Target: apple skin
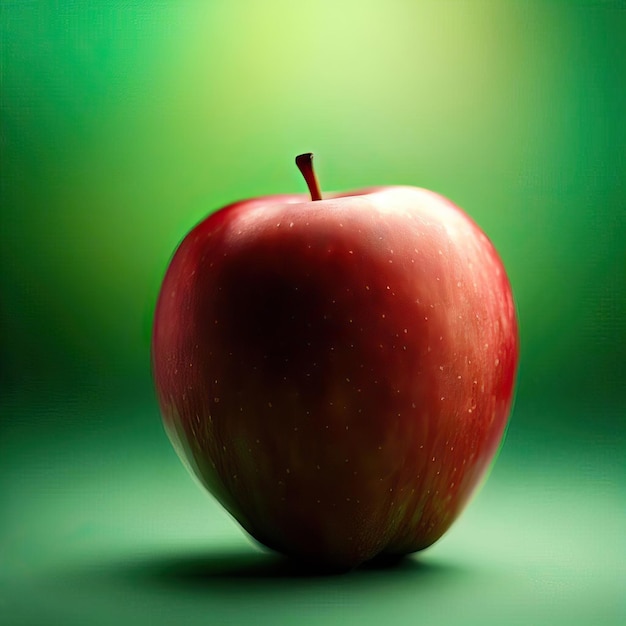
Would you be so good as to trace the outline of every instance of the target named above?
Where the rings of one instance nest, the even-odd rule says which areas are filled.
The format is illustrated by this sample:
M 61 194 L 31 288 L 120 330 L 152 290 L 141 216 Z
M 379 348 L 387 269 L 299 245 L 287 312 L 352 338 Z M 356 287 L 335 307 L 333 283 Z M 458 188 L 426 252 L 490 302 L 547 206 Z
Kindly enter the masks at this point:
M 408 554 L 428 547 L 448 529 L 485 475 L 501 443 L 512 404 L 519 351 L 518 327 L 511 287 L 500 258 L 488 238 L 462 210 L 433 192 L 411 186 L 366 189 L 313 202 L 304 196 L 272 196 L 232 204 L 210 215 L 189 233 L 176 252 L 167 271 L 157 305 L 152 346 L 153 372 L 164 423 L 171 441 L 188 468 L 258 542 L 295 558 L 333 567 L 350 568 L 376 557 Z

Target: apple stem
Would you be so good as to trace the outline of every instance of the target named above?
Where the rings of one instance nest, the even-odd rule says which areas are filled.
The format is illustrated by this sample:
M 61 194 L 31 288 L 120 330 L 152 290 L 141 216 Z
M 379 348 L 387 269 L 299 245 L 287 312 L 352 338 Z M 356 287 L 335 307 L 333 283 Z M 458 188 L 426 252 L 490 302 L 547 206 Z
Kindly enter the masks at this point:
M 313 153 L 305 153 L 297 156 L 295 160 L 297 166 L 304 178 L 309 190 L 311 197 L 313 201 L 321 200 L 322 198 L 321 192 L 318 181 L 313 168 Z

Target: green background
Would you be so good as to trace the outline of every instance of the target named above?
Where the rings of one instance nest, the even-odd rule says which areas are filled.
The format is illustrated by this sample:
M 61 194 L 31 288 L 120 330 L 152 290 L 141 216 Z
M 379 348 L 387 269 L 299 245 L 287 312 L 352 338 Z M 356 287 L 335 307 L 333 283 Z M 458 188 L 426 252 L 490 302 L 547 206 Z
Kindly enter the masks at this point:
M 626 417 L 626 2 L 513 2 L 392 0 L 81 2 L 20 2 L 1 2 L 1 223 L 0 624 L 305 624 L 338 623 L 616 624 L 625 621 Z M 150 379 L 149 346 L 153 309 L 162 276 L 176 244 L 199 219 L 228 202 L 255 195 L 305 191 L 292 157 L 313 150 L 323 189 L 340 190 L 385 184 L 410 184 L 436 190 L 466 209 L 496 244 L 508 270 L 519 308 L 522 348 L 517 400 L 505 445 L 486 485 L 451 531 L 431 549 L 391 570 L 362 570 L 342 577 L 304 577 L 250 543 L 226 514 L 185 474 L 162 429 Z

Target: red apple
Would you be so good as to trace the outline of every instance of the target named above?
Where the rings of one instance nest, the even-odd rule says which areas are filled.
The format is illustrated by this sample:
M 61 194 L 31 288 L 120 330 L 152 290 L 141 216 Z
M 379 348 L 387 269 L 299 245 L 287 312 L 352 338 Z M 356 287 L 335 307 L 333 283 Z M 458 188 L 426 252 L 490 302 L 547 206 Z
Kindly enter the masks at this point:
M 509 282 L 497 252 L 483 232 L 463 211 L 437 193 L 413 187 L 379 187 L 321 198 L 308 154 L 297 159 L 310 188 L 312 200 L 299 195 L 277 195 L 234 203 L 210 215 L 188 234 L 170 262 L 158 301 L 153 338 L 153 370 L 165 427 L 179 454 L 200 481 L 258 542 L 288 555 L 333 566 L 352 567 L 378 556 L 400 555 L 427 548 L 447 530 L 485 474 L 501 442 L 512 403 L 519 347 L 515 307 Z

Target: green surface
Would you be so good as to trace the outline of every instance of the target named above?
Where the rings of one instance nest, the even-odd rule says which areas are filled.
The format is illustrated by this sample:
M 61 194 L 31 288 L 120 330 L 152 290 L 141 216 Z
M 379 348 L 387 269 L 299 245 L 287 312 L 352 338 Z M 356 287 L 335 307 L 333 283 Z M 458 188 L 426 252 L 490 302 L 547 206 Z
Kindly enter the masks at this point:
M 74 406 L 58 415 L 46 409 L 19 414 L 0 450 L 3 459 L 22 459 L 6 466 L 2 478 L 3 499 L 11 505 L 2 520 L 1 605 L 6 624 L 234 624 L 255 623 L 279 625 L 352 623 L 439 624 L 621 624 L 626 613 L 624 586 L 626 580 L 624 522 L 626 503 L 623 441 L 606 432 L 566 439 L 553 427 L 522 436 L 524 414 L 518 412 L 510 428 L 506 445 L 488 482 L 450 532 L 431 548 L 391 569 L 368 569 L 335 576 L 308 576 L 293 570 L 281 559 L 254 546 L 221 508 L 190 480 L 155 420 L 155 408 L 135 407 L 97 412 Z M 63 440 L 48 438 L 46 420 L 65 420 L 74 426 Z M 564 420 L 570 416 L 549 412 L 541 416 L 546 422 Z
M 316 623 L 624 624 L 626 493 L 624 452 L 626 440 L 626 153 L 626 7 L 625 2 L 325 0 L 309 3 L 279 1 L 3 1 L 0 8 L 0 220 L 0 625 Z M 382 184 L 409 184 L 437 190 L 465 208 L 497 245 L 509 272 L 519 309 L 522 351 L 517 402 L 506 445 L 486 485 L 451 531 L 430 550 L 392 570 L 367 570 L 332 578 L 299 576 L 249 542 L 225 513 L 188 478 L 163 434 L 148 369 L 151 320 L 161 278 L 174 247 L 197 220 L 226 203 L 249 196 L 305 190 L 292 157 L 312 149 L 324 190 L 342 190 Z

